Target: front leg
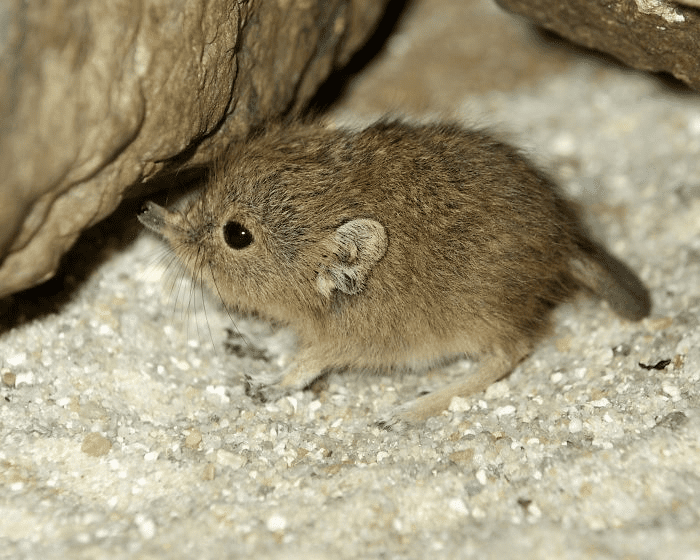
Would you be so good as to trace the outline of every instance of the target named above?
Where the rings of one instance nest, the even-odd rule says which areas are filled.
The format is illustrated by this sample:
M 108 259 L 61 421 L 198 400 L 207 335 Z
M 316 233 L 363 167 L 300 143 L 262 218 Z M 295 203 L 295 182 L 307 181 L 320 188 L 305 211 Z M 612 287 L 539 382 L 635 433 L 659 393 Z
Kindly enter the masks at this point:
M 284 396 L 305 388 L 313 382 L 323 372 L 324 366 L 314 357 L 312 352 L 303 349 L 291 364 L 281 372 L 275 373 L 265 373 L 245 376 L 245 394 L 260 402 L 273 402 Z

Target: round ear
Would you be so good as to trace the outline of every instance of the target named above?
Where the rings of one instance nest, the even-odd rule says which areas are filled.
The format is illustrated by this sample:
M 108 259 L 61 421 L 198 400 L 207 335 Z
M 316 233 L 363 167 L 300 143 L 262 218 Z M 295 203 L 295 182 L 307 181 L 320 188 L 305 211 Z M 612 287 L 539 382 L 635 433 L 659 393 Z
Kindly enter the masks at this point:
M 367 276 L 374 264 L 382 258 L 386 251 L 388 244 L 385 228 L 377 221 L 369 219 L 356 219 L 339 226 L 326 242 L 330 257 L 329 261 L 320 266 L 316 282 L 319 292 L 325 297 L 330 297 L 331 292 L 335 289 L 350 295 L 359 294 L 364 287 Z

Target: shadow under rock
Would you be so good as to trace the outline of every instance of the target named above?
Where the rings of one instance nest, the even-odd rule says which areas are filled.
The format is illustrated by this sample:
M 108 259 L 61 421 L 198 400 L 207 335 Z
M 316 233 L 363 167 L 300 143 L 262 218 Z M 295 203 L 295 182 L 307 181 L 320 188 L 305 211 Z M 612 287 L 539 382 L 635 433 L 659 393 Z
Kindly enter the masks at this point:
M 88 280 L 95 270 L 115 254 L 121 252 L 132 244 L 143 228 L 136 218 L 146 198 L 141 197 L 125 199 L 112 214 L 97 224 L 84 231 L 73 246 L 62 258 L 56 274 L 49 280 L 39 285 L 0 299 L 0 335 L 5 332 L 22 324 L 60 311 L 70 301 L 79 288 Z M 168 205 L 200 185 L 204 173 L 200 168 L 178 173 L 177 179 L 170 175 L 150 181 L 146 193 L 161 192 L 146 196 L 163 205 Z M 162 191 L 166 186 L 170 188 L 166 191 Z
M 70 301 L 77 290 L 88 279 L 95 269 L 112 255 L 130 245 L 141 228 L 135 217 L 141 202 L 134 200 L 127 200 L 121 204 L 112 215 L 82 233 L 75 244 L 63 257 L 56 273 L 51 279 L 39 285 L 0 299 L 0 334 L 24 323 L 57 312 Z
M 320 87 L 314 96 L 307 105 L 306 112 L 309 116 L 314 116 L 325 112 L 338 102 L 345 92 L 347 86 L 353 77 L 364 69 L 375 58 L 382 52 L 389 38 L 393 34 L 402 18 L 410 10 L 413 0 L 389 0 L 384 13 L 373 33 L 367 41 L 351 58 L 346 65 L 333 72 Z

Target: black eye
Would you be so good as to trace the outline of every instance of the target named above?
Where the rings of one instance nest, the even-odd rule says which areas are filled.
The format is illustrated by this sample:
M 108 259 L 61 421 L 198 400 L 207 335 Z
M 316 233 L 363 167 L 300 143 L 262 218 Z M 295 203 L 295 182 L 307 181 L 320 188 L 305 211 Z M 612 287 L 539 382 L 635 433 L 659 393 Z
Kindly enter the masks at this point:
M 253 237 L 251 232 L 240 223 L 235 221 L 228 221 L 223 228 L 224 240 L 231 248 L 239 250 L 245 248 L 253 242 Z

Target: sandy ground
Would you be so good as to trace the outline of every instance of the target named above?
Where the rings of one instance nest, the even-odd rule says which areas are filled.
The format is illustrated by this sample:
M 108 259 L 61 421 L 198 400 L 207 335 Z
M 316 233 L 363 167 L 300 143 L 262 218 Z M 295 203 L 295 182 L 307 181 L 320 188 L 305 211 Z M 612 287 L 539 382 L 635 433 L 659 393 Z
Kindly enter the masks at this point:
M 700 282 L 700 98 L 672 81 L 626 69 L 615 62 L 540 33 L 486 1 L 420 0 L 410 5 L 380 53 L 347 83 L 343 97 L 331 107 L 331 121 L 359 126 L 388 112 L 426 120 L 446 118 L 493 127 L 546 168 L 581 207 L 594 235 L 638 271 L 653 293 L 654 314 L 638 324 L 621 321 L 599 302 L 583 298 L 556 311 L 556 332 L 507 378 L 471 399 L 455 399 L 447 413 L 403 434 L 379 430 L 372 422 L 393 406 L 468 372 L 469 362 L 461 362 L 427 376 L 387 377 L 337 373 L 311 390 L 263 406 L 245 396 L 242 379 L 248 370 L 274 370 L 293 349 L 289 333 L 243 317 L 230 317 L 173 269 L 160 241 L 139 231 L 134 205 L 86 236 L 67 261 L 65 272 L 51 283 L 1 303 L 0 360 L 0 558 L 305 558 L 700 558 Z M 248 347 L 230 332 L 234 325 L 251 341 Z

